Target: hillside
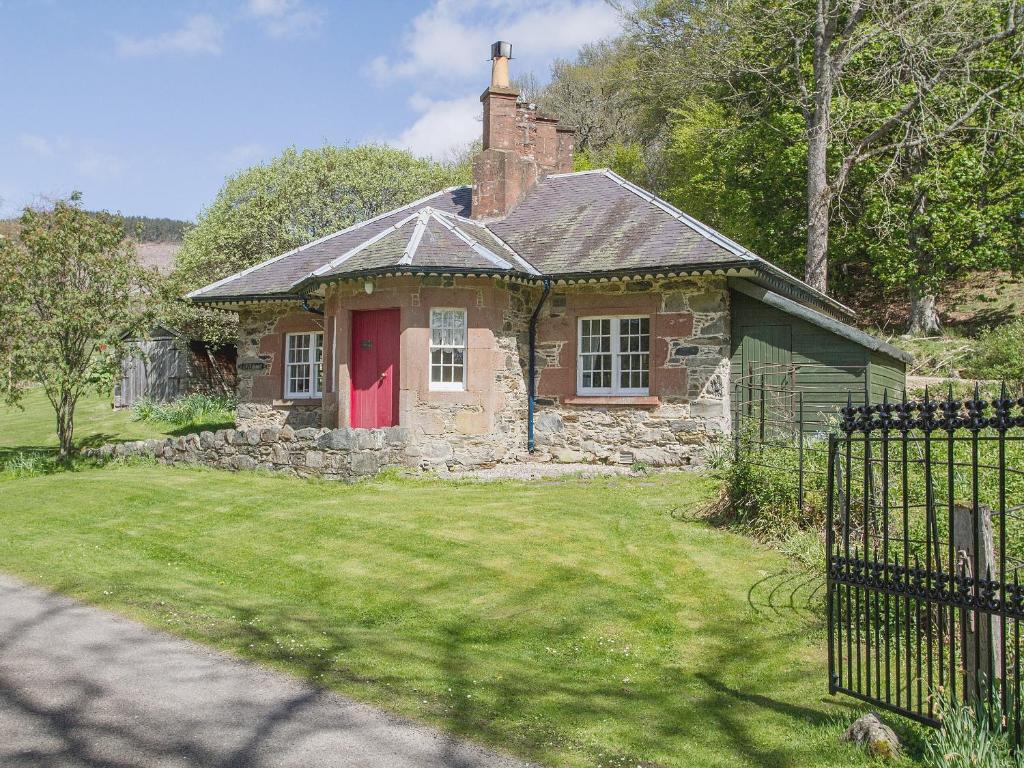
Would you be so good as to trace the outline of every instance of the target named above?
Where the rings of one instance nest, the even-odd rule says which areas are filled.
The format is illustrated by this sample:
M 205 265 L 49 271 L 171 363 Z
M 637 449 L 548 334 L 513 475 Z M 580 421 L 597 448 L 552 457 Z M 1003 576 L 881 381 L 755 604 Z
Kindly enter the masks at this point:
M 184 232 L 192 223 L 187 221 L 165 218 L 160 218 L 140 216 L 122 216 L 126 233 L 141 243 L 180 243 L 184 236 Z M 10 237 L 16 235 L 18 228 L 17 219 L 0 219 L 0 235 Z
M 863 288 L 841 298 L 858 312 L 860 324 L 915 355 L 915 360 L 908 373 L 922 377 L 995 379 L 1001 377 L 984 362 L 998 357 L 1001 348 L 1003 358 L 1024 357 L 1024 349 L 1018 349 L 1021 342 L 1017 334 L 1004 335 L 1011 323 L 1024 317 L 1024 277 L 1005 270 L 973 272 L 944 286 L 937 296 L 937 304 L 943 327 L 942 335 L 928 338 L 910 338 L 904 336 L 909 316 L 909 304 L 904 293 L 879 292 L 876 287 L 865 284 Z
M 176 255 L 180 249 L 185 230 L 192 222 L 165 218 L 156 218 L 140 216 L 124 217 L 126 233 L 137 241 L 137 255 L 139 263 L 148 268 L 153 268 L 163 275 L 168 274 L 173 268 Z M 18 222 L 14 219 L 0 220 L 0 237 L 16 237 L 18 230 Z

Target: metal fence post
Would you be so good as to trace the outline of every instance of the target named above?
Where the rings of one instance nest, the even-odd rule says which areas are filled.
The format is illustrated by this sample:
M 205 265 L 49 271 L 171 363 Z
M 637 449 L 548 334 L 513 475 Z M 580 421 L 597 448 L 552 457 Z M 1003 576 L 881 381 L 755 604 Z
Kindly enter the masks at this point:
M 798 507 L 801 514 L 804 512 L 804 490 L 805 486 L 804 479 L 804 413 L 803 392 L 799 390 L 797 394 L 798 400 L 798 417 L 797 421 L 798 441 Z
M 738 462 L 740 454 L 740 432 L 742 427 L 743 403 L 743 387 L 742 382 L 737 382 L 736 388 L 736 401 L 733 406 L 733 414 L 734 412 L 733 425 L 734 461 Z
M 763 372 L 760 377 L 760 411 L 759 418 L 760 426 L 759 431 L 760 441 L 762 444 L 762 449 L 765 438 L 765 411 L 766 403 L 765 380 L 765 375 Z
M 840 681 L 838 674 L 841 664 L 837 668 L 835 657 L 835 621 L 834 608 L 836 586 L 833 579 L 835 509 L 834 489 L 836 478 L 837 437 L 831 432 L 828 437 L 827 497 L 826 554 L 826 586 L 828 642 L 829 693 L 834 694 Z

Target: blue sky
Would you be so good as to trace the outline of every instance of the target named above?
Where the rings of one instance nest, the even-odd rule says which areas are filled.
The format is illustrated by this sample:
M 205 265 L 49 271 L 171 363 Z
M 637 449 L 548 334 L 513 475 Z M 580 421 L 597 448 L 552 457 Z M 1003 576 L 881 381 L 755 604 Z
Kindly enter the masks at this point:
M 226 176 L 269 158 L 284 148 L 383 141 L 442 159 L 480 134 L 478 97 L 489 79 L 488 46 L 495 39 L 513 42 L 513 75 L 531 71 L 544 81 L 554 58 L 571 56 L 581 44 L 613 36 L 621 26 L 617 13 L 603 0 L 466 0 L 331 2 L 324 0 L 262 0 L 101 2 L 97 0 L 0 0 L 0 87 L 4 101 L 0 122 L 0 216 L 14 215 L 22 206 L 81 190 L 86 208 L 193 219 L 216 193 Z

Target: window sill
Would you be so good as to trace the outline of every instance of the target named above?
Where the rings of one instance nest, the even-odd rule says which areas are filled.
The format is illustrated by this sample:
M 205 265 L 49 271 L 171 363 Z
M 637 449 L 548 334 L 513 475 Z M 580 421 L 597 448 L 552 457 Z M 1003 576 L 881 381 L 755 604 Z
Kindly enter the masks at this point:
M 582 396 L 578 395 L 563 399 L 563 403 L 567 405 L 575 405 L 592 406 L 596 405 L 613 406 L 638 406 L 655 407 L 661 404 L 660 398 L 656 396 Z
M 316 396 L 314 397 L 297 397 L 273 400 L 272 405 L 277 406 L 284 407 L 301 405 L 322 404 L 322 396 Z

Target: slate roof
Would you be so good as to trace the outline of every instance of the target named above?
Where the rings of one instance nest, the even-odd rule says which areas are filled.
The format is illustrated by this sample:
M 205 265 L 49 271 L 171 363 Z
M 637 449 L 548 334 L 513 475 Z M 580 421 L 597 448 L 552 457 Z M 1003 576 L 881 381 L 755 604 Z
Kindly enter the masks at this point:
M 195 301 L 229 305 L 245 300 L 302 297 L 330 280 L 385 273 L 413 273 L 501 274 L 524 280 L 585 278 L 591 276 L 651 274 L 661 271 L 683 274 L 755 272 L 829 312 L 850 316 L 848 309 L 655 196 L 607 170 L 551 175 L 539 182 L 506 218 L 484 222 L 471 219 L 471 188 L 467 186 L 445 190 L 320 239 L 188 294 Z
M 554 176 L 544 179 L 505 219 L 489 224 L 493 231 L 544 274 L 559 275 L 640 270 L 671 266 L 723 265 L 737 263 L 737 255 L 681 218 L 682 214 L 669 206 L 651 204 L 656 198 L 610 173 L 596 172 Z
M 468 216 L 471 205 L 471 188 L 465 186 L 440 191 L 402 207 L 357 224 L 270 259 L 241 272 L 211 284 L 189 294 L 188 298 L 199 301 L 225 303 L 233 300 L 248 299 L 294 297 L 293 286 L 313 272 L 390 228 L 421 208 L 429 206 L 439 211 Z

